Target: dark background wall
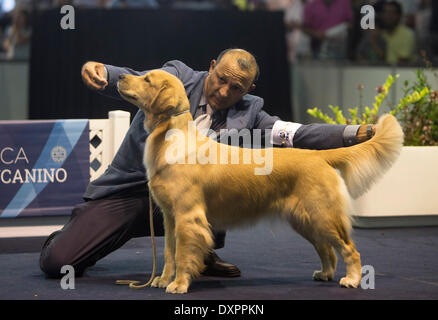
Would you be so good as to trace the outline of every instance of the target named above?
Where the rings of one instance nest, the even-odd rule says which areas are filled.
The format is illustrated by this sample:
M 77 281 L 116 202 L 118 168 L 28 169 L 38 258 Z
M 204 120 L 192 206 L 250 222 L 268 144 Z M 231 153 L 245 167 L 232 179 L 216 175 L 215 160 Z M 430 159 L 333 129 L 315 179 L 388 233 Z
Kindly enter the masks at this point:
M 75 10 L 75 30 L 64 30 L 59 26 L 63 15 L 57 10 L 46 11 L 37 14 L 33 20 L 34 24 L 31 56 L 29 114 L 30 119 L 106 118 L 108 111 L 116 108 L 137 113 L 137 108 L 125 102 L 107 98 L 86 88 L 82 82 L 80 74 L 81 66 L 87 61 L 91 60 L 118 66 L 129 67 L 139 71 L 161 67 L 167 60 L 179 59 L 196 70 L 208 70 L 210 60 L 216 58 L 219 52 L 230 47 L 240 47 L 248 50 L 256 56 L 261 69 L 261 76 L 253 93 L 265 99 L 265 110 L 272 115 L 277 115 L 286 120 L 292 120 L 290 97 L 289 69 L 287 61 L 283 19 L 282 13 L 266 12 L 211 11 L 160 10 Z

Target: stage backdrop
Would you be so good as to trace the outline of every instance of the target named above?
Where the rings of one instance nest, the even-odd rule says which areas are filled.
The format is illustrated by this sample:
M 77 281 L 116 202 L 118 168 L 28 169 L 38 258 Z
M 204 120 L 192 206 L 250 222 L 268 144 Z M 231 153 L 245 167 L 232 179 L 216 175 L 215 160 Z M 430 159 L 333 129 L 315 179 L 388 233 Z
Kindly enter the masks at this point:
M 81 202 L 83 194 L 89 181 L 89 131 L 88 120 L 49 120 L 45 121 L 0 121 L 0 218 L 11 218 L 27 216 L 69 215 L 73 206 Z
M 139 71 L 161 67 L 166 61 L 178 59 L 197 70 L 208 70 L 210 62 L 221 50 L 232 47 L 239 47 L 249 50 L 256 56 L 261 68 L 261 76 L 253 93 L 265 99 L 265 110 L 272 115 L 277 115 L 286 120 L 293 120 L 291 115 L 289 72 L 286 54 L 285 33 L 282 14 L 277 12 L 202 11 L 170 10 L 83 10 L 75 9 L 75 30 L 62 30 L 60 22 L 63 15 L 57 10 L 41 12 L 34 17 L 30 77 L 30 119 L 106 118 L 108 111 L 115 108 L 130 111 L 133 116 L 138 109 L 124 101 L 109 99 L 89 90 L 83 85 L 80 74 L 81 66 L 87 61 L 91 60 L 118 66 L 130 67 Z

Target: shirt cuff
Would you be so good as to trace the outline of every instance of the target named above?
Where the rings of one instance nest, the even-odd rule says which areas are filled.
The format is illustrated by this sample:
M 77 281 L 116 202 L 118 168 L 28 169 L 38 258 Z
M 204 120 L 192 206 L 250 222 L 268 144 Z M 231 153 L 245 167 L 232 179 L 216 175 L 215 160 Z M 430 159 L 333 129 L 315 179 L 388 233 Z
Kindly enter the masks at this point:
M 288 147 L 293 147 L 293 139 L 296 132 L 302 124 L 277 120 L 274 124 L 271 133 L 270 143 L 273 145 L 280 145 Z
M 107 81 L 108 79 L 108 71 L 105 65 L 104 66 L 104 77 Z
M 354 145 L 358 143 L 357 138 L 357 133 L 359 129 L 360 125 L 347 125 L 344 130 L 343 135 L 344 146 L 347 147 Z

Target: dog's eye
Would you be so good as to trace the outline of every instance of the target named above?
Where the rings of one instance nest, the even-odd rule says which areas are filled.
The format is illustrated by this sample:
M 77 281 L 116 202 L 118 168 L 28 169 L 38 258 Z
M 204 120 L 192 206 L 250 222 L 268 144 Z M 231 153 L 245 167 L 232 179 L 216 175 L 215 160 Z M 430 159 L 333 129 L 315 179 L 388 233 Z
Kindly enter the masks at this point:
M 148 83 L 150 83 L 150 81 L 148 77 L 145 77 L 144 80 Z

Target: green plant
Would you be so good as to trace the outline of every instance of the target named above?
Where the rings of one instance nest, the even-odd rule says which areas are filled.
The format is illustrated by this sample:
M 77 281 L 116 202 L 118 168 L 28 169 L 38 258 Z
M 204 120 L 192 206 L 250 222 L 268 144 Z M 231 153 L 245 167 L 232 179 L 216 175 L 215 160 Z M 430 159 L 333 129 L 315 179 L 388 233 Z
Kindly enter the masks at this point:
M 406 80 L 404 83 L 403 96 L 398 105 L 394 106 L 388 105 L 388 112 L 396 116 L 402 125 L 405 136 L 405 145 L 416 146 L 429 146 L 438 145 L 438 91 L 434 91 L 428 81 L 423 68 L 419 68 L 416 73 L 416 80 L 411 83 Z M 399 75 L 389 75 L 384 84 L 377 88 L 377 94 L 372 108 L 360 106 L 347 109 L 350 115 L 349 119 L 346 118 L 339 106 L 328 105 L 334 115 L 334 119 L 317 108 L 309 109 L 307 111 L 311 116 L 332 124 L 372 124 L 376 123 L 379 113 L 392 85 L 399 77 Z M 363 86 L 359 85 L 360 96 L 362 99 L 362 92 Z
M 383 102 L 387 96 L 391 87 L 395 81 L 399 76 L 397 75 L 394 77 L 390 74 L 383 85 L 377 88 L 378 93 L 375 97 L 375 101 L 373 104 L 373 109 L 367 106 L 363 107 L 362 105 L 357 107 L 348 109 L 351 117 L 350 119 L 345 118 L 343 112 L 339 106 L 335 106 L 329 105 L 329 107 L 334 114 L 335 115 L 335 119 L 324 113 L 319 109 L 315 108 L 307 110 L 308 113 L 314 117 L 324 121 L 331 124 L 350 124 L 354 125 L 359 124 L 365 124 L 374 123 L 377 119 L 377 115 Z M 362 92 L 363 86 L 360 84 L 358 88 L 361 94 Z
M 404 82 L 404 95 L 399 104 L 390 112 L 398 118 L 402 125 L 405 136 L 405 145 L 418 146 L 434 146 L 438 145 L 438 92 L 433 90 L 429 83 L 425 74 L 424 69 L 418 69 L 416 73 L 416 79 L 412 84 L 407 81 Z

